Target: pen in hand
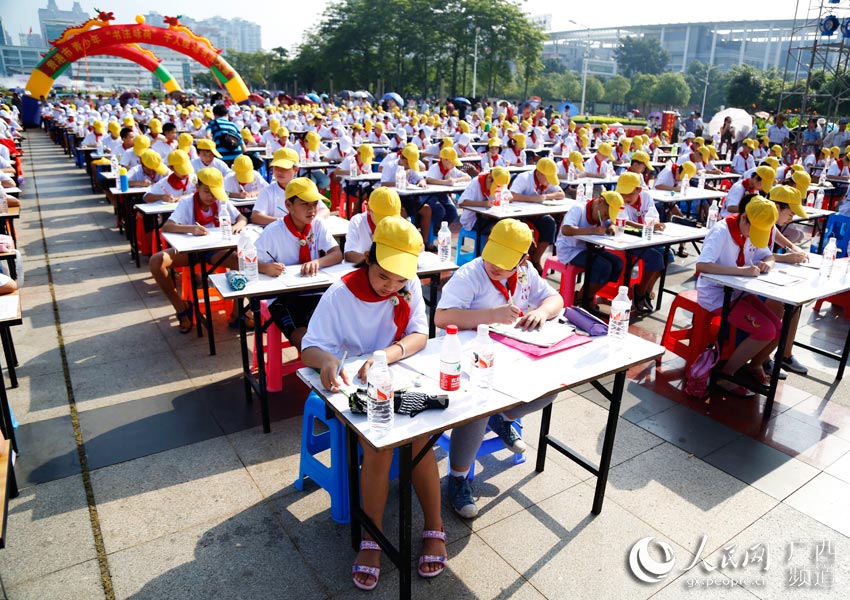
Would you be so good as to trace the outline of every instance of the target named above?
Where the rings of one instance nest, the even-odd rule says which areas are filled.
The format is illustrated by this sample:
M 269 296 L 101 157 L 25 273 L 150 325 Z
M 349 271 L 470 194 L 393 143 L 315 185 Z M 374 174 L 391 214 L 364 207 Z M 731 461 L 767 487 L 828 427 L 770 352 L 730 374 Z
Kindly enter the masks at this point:
M 345 360 L 347 359 L 347 350 L 345 350 L 341 358 L 337 368 L 336 374 L 336 378 L 339 378 L 343 368 Z

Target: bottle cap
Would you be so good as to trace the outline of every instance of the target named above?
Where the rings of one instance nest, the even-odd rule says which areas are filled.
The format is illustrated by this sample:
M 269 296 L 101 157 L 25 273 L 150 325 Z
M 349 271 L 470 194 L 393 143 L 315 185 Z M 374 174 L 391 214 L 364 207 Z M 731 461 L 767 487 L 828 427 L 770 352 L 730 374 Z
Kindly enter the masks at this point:
M 623 294 L 628 295 L 629 288 L 627 287 L 629 286 L 620 286 L 618 291 L 619 291 L 620 294 Z
M 455 325 L 448 325 L 446 328 L 446 333 L 449 335 L 456 335 L 458 332 L 458 327 Z
M 485 324 L 479 324 L 477 327 L 477 332 L 479 335 L 486 334 L 484 335 L 489 335 L 489 331 L 490 331 L 489 325 Z

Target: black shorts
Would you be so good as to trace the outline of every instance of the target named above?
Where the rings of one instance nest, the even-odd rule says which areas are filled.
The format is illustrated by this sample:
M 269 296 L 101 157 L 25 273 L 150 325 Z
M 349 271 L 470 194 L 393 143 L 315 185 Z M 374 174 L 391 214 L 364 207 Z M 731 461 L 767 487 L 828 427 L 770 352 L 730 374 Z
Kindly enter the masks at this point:
M 268 308 L 272 319 L 282 333 L 289 338 L 294 330 L 301 328 L 306 328 L 321 298 L 321 294 L 284 294 L 277 297 Z

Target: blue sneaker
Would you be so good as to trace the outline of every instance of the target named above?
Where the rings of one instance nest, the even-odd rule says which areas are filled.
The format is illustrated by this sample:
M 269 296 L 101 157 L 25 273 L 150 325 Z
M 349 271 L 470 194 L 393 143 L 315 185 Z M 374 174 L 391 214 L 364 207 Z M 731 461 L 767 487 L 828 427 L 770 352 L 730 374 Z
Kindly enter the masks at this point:
M 509 450 L 516 454 L 520 454 L 526 451 L 527 447 L 520 434 L 513 426 L 514 421 L 507 421 L 500 414 L 495 414 L 490 417 L 488 421 L 488 425 L 491 430 L 498 435 L 498 436 Z
M 460 516 L 467 519 L 471 519 L 477 517 L 479 511 L 472 494 L 472 485 L 466 477 L 457 477 L 449 475 L 448 480 L 448 492 L 449 500 L 455 512 Z

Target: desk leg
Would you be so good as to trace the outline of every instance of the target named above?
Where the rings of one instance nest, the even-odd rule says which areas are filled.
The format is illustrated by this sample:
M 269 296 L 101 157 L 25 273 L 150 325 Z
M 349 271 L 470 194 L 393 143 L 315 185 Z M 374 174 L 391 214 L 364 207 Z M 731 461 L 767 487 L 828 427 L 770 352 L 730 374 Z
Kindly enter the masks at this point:
M 129 241 L 131 250 L 131 259 L 135 259 L 136 267 L 140 268 L 140 255 L 136 231 L 136 210 L 134 205 L 129 210 L 128 220 L 126 221 L 127 233 L 127 237 Z
M 601 512 L 614 445 L 626 372 L 621 371 L 616 374 L 610 401 L 609 412 L 598 471 L 595 493 L 591 512 L 597 516 Z
M 435 274 L 430 277 L 429 284 L 429 288 L 430 292 L 429 297 L 430 312 L 429 319 L 429 338 L 434 338 L 436 334 L 435 320 L 435 316 L 437 304 L 437 297 L 440 280 L 440 274 Z
M 16 359 L 12 342 L 11 332 L 9 326 L 0 327 L 0 340 L 1 340 L 9 374 L 11 388 L 18 388 L 18 382 L 15 369 L 16 363 Z
M 203 292 L 205 311 L 206 313 L 204 321 L 208 336 L 210 356 L 216 354 L 212 316 L 210 303 L 209 292 L 208 268 L 206 260 L 201 260 L 201 281 Z
M 250 366 L 250 361 L 248 353 L 247 332 L 244 317 L 246 310 L 245 304 L 242 298 L 236 298 L 238 310 L 238 317 L 240 337 L 240 347 L 243 370 L 243 381 L 244 385 L 246 402 L 248 403 L 252 400 L 250 377 L 251 377 Z
M 202 337 L 202 327 L 200 306 L 198 302 L 197 283 L 195 276 L 195 268 L 197 264 L 197 254 L 193 252 L 189 252 L 189 270 L 190 282 L 192 290 L 193 306 L 195 314 L 195 320 L 198 337 Z
M 548 447 L 547 437 L 549 433 L 553 403 L 550 403 L 542 410 L 538 447 L 536 464 L 535 469 L 538 473 L 543 472 L 545 467 L 546 452 Z
M 666 273 L 668 266 L 667 259 L 667 255 L 670 249 L 670 246 L 662 246 L 661 249 L 664 262 L 664 268 L 661 273 L 658 285 L 658 292 L 656 304 L 656 311 L 660 311 L 662 304 L 663 295 L 666 283 Z
M 637 261 L 632 259 L 632 254 L 631 250 L 626 250 L 624 254 L 625 254 L 625 260 L 623 276 L 623 286 L 627 287 L 630 293 L 632 292 L 631 287 L 631 280 L 632 270 L 634 265 Z
M 4 381 L 2 374 L 2 369 L 0 369 L 0 429 L 3 433 L 5 438 L 11 442 L 12 449 L 19 454 L 14 429 L 12 425 L 12 418 Z
M 850 357 L 850 333 L 846 338 L 844 346 L 839 363 L 838 371 L 836 377 L 836 381 L 840 381 L 842 379 L 845 368 L 848 361 L 848 357 Z
M 259 390 L 258 391 L 260 399 L 263 428 L 264 433 L 270 433 L 270 420 L 267 383 L 265 367 L 265 359 L 263 347 L 263 326 L 260 307 L 260 300 L 253 298 L 250 300 L 253 313 L 255 337 L 255 343 L 257 355 L 257 378 Z
M 359 508 L 360 504 L 359 477 L 359 448 L 357 436 L 352 427 L 346 427 L 346 435 L 348 450 L 348 485 L 350 516 L 350 524 L 351 542 L 352 548 L 355 552 L 359 551 L 359 545 L 361 541 L 361 520 Z
M 399 596 L 404 600 L 409 600 L 411 596 L 411 547 L 412 539 L 411 532 L 412 520 L 411 513 L 412 509 L 411 502 L 411 478 L 413 466 L 412 453 L 412 444 L 407 444 L 399 448 L 399 544 L 398 548 L 400 557 L 399 572 Z
M 717 346 L 718 356 L 722 357 L 724 344 L 726 343 L 729 332 L 728 318 L 730 309 L 732 289 L 724 286 L 724 297 L 721 315 L 721 319 L 718 337 Z M 712 369 L 709 380 L 709 389 L 715 388 L 717 381 L 717 369 Z
M 774 368 L 771 374 L 769 390 L 766 400 L 763 417 L 764 422 L 769 420 L 771 415 L 779 380 L 781 365 L 781 357 L 784 356 L 784 351 L 788 342 L 788 335 L 791 322 L 795 314 L 802 310 L 802 307 L 788 304 L 785 304 L 781 331 L 777 348 L 775 352 Z

